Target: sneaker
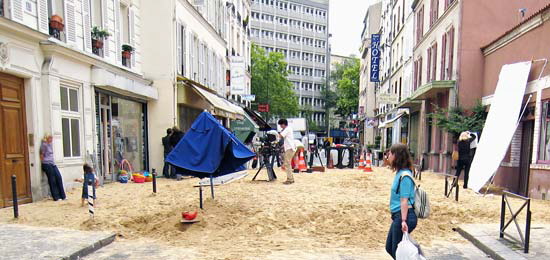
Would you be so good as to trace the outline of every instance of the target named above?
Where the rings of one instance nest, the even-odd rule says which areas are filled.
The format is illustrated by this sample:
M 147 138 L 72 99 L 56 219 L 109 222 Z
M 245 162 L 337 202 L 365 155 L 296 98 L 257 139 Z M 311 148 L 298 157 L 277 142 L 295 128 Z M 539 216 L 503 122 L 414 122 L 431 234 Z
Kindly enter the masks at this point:
M 289 185 L 294 183 L 294 181 L 288 181 L 288 180 L 282 183 L 285 185 Z

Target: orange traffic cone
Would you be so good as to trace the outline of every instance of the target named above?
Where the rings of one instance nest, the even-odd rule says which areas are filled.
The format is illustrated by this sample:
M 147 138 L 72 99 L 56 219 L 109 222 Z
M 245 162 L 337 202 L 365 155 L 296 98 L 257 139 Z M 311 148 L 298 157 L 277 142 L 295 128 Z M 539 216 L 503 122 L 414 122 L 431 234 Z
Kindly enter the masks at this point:
M 363 157 L 363 155 L 361 155 L 359 162 L 358 169 L 364 169 L 365 167 L 365 161 Z
M 300 151 L 298 166 L 298 170 L 301 172 L 303 172 L 307 171 L 307 166 L 305 160 L 304 154 L 304 150 L 302 148 Z
M 372 167 L 371 159 L 371 155 L 369 154 L 367 154 L 366 166 L 364 168 L 364 172 L 373 172 Z

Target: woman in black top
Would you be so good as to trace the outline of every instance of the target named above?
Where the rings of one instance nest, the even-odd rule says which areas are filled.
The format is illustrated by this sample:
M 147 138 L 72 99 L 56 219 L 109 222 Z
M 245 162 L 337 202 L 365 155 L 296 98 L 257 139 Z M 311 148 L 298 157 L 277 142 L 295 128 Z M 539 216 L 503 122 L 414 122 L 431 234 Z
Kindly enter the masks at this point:
M 471 164 L 470 143 L 475 139 L 475 135 L 467 131 L 461 133 L 459 139 L 458 144 L 458 148 L 459 158 L 457 163 L 456 174 L 457 178 L 459 177 L 462 170 L 464 169 L 464 184 L 463 188 L 466 189 L 468 185 L 469 173 Z

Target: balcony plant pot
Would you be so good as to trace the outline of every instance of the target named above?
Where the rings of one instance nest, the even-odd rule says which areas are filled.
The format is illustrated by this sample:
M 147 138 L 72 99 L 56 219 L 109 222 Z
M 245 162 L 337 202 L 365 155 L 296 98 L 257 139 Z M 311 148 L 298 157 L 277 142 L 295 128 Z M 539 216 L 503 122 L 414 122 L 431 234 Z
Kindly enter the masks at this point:
M 131 51 L 122 51 L 122 57 L 126 59 L 131 59 L 132 53 Z
M 92 47 L 98 49 L 102 49 L 104 47 L 104 43 L 103 39 L 92 39 Z

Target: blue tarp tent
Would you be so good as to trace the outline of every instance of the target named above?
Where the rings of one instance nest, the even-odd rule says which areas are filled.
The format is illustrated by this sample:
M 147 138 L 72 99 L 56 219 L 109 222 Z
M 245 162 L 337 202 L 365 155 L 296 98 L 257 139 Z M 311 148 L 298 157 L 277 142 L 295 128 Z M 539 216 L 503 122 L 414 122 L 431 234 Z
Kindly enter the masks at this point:
M 244 170 L 247 168 L 243 165 L 257 155 L 251 151 L 230 132 L 226 129 L 208 112 L 202 112 L 182 139 L 167 157 L 166 161 L 176 167 L 179 173 L 185 175 L 189 175 L 201 178 L 208 177 L 216 177 Z

